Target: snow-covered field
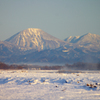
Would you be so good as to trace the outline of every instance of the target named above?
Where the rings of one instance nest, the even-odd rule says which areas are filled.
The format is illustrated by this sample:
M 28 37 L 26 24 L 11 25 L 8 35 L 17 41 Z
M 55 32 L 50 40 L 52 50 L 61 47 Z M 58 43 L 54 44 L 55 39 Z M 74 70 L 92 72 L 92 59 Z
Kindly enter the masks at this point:
M 0 70 L 0 100 L 100 100 L 100 72 L 96 73 L 97 72 L 87 73 L 88 72 L 80 73 L 57 73 L 57 71 L 53 71 L 31 70 Z

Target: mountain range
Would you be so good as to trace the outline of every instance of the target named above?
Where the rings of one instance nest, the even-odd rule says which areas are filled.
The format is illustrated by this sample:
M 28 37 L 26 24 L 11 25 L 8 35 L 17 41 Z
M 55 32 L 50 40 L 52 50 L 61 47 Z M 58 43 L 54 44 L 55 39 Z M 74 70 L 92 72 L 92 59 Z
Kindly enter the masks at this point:
M 31 62 L 29 63 L 38 62 L 45 62 L 62 63 L 66 63 L 83 62 L 100 62 L 100 36 L 95 34 L 89 33 L 85 34 L 81 36 L 71 36 L 63 40 L 61 40 L 57 38 L 52 36 L 40 29 L 34 28 L 28 28 L 28 29 L 21 31 L 14 35 L 4 41 L 0 41 L 0 61 L 5 62 L 17 63 L 20 62 Z

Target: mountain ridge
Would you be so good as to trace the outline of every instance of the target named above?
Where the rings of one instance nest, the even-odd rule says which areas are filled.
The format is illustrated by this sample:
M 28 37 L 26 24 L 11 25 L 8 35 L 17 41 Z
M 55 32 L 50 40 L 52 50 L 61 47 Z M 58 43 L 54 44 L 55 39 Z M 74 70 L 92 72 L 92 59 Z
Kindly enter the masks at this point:
M 71 36 L 64 39 L 64 41 L 71 43 L 75 43 L 79 41 L 81 39 L 82 40 L 83 39 L 87 39 L 83 41 L 89 40 L 87 41 L 92 41 L 94 40 L 92 39 L 97 40 L 100 42 L 100 36 L 96 34 L 88 33 L 86 34 L 85 34 L 81 36 Z
M 89 33 L 85 34 L 81 36 L 71 36 L 65 39 L 65 41 L 58 39 L 41 30 L 42 29 L 34 28 L 28 28 L 28 29 L 21 31 L 17 33 L 11 37 L 6 40 L 2 42 L 1 41 L 0 48 L 0 61 L 7 62 L 53 62 L 60 63 L 65 62 L 63 63 L 69 62 L 73 63 L 78 61 L 79 62 L 89 62 L 87 61 L 94 62 L 99 62 L 100 60 L 100 36 L 95 34 Z

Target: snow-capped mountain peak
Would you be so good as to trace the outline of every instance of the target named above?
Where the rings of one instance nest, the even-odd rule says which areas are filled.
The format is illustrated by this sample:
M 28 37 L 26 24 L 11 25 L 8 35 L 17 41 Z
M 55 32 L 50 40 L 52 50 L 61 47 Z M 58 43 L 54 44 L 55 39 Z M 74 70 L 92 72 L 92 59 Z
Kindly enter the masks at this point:
M 28 29 L 21 31 L 11 37 L 6 40 L 7 41 L 17 45 L 21 47 L 21 49 L 26 50 L 32 50 L 30 49 L 39 50 L 50 49 L 54 49 L 59 47 L 65 43 L 65 42 L 52 36 L 40 29 L 36 28 L 28 28 Z

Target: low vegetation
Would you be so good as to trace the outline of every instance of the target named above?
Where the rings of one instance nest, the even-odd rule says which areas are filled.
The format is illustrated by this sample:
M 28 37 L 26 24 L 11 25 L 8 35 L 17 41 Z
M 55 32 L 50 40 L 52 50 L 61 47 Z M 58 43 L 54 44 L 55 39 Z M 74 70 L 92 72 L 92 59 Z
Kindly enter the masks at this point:
M 24 69 L 37 70 L 58 70 L 62 71 L 66 70 L 64 71 L 68 70 L 72 71 L 73 70 L 100 70 L 100 63 L 87 63 L 79 62 L 72 64 L 68 64 L 68 63 L 64 65 L 66 66 L 57 66 L 59 65 L 53 66 L 45 66 L 31 65 L 18 65 L 16 64 L 10 65 L 0 62 L 0 69 L 6 70 L 9 69 L 17 69 L 15 70 L 20 69 Z
M 65 64 L 66 68 L 76 70 L 100 70 L 100 63 L 86 63 L 82 62 L 78 62 L 73 64 L 67 64 L 69 63 Z
M 14 66 L 16 65 L 8 65 L 4 63 L 0 62 L 0 69 L 6 70 L 9 69 L 23 69 L 23 67 L 19 65 Z

